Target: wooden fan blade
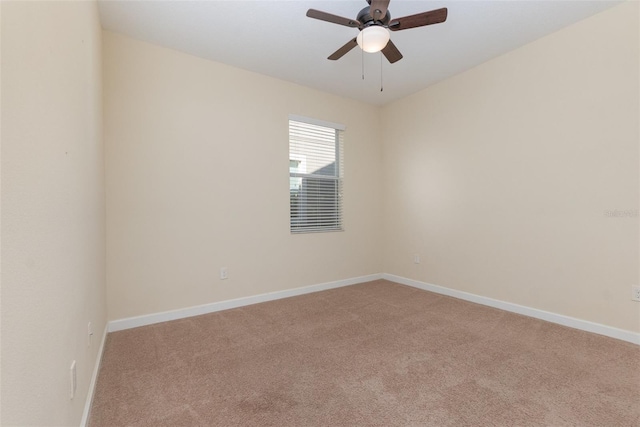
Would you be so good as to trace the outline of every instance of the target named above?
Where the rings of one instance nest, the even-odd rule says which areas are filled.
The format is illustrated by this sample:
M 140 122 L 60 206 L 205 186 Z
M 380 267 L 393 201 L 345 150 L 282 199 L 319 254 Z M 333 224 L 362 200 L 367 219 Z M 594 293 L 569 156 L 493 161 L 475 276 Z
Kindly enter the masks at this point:
M 357 42 L 356 38 L 354 38 L 348 42 L 327 58 L 330 60 L 336 60 L 342 57 L 356 46 L 357 46 Z
M 440 23 L 446 21 L 448 12 L 446 7 L 436 10 L 403 17 L 392 20 L 388 25 L 389 30 L 396 31 Z
M 386 16 L 387 10 L 390 0 L 372 0 L 370 4 L 370 10 L 369 14 L 376 20 L 382 20 Z
M 403 58 L 403 56 L 392 41 L 390 39 L 389 41 L 385 47 L 381 51 L 390 63 L 394 63 L 398 61 Z
M 328 22 L 346 26 L 351 27 L 357 28 L 361 25 L 359 21 L 335 15 L 317 10 L 313 9 L 309 9 L 306 14 L 306 16 L 312 18 Z

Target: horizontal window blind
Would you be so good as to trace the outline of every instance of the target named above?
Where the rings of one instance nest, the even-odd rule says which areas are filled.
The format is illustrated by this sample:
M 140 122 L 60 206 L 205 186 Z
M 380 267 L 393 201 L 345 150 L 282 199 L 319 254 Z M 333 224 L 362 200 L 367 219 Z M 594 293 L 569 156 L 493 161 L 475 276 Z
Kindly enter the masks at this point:
M 289 120 L 289 161 L 290 183 L 290 227 L 292 233 L 301 233 L 343 230 L 342 217 L 342 185 L 343 167 L 342 156 L 343 134 L 341 130 L 330 127 L 294 120 Z

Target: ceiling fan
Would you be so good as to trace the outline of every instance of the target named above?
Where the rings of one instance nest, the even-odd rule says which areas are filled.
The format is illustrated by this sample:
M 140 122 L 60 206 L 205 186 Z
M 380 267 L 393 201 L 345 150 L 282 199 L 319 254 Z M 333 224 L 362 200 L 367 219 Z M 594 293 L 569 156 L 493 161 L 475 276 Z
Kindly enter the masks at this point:
M 403 57 L 395 45 L 390 39 L 389 30 L 396 31 L 445 22 L 447 15 L 447 8 L 443 8 L 394 19 L 392 19 L 388 10 L 389 0 L 366 0 L 369 5 L 361 10 L 355 19 L 350 19 L 313 9 L 307 11 L 306 16 L 316 19 L 349 27 L 357 28 L 360 30 L 359 34 L 328 57 L 329 60 L 337 60 L 358 45 L 366 52 L 376 52 L 381 51 L 390 63 L 395 63 Z

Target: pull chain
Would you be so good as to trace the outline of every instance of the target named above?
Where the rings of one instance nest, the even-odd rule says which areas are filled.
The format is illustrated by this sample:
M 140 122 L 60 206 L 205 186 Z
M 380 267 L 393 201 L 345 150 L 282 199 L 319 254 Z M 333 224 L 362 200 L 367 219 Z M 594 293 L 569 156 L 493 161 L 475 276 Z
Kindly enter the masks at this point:
M 364 67 L 364 49 L 361 48 L 361 55 L 362 73 L 362 80 L 366 79 L 365 78 Z M 362 33 L 362 46 L 365 46 L 364 37 L 364 33 Z
M 380 91 L 383 92 L 383 67 L 382 52 L 380 52 Z

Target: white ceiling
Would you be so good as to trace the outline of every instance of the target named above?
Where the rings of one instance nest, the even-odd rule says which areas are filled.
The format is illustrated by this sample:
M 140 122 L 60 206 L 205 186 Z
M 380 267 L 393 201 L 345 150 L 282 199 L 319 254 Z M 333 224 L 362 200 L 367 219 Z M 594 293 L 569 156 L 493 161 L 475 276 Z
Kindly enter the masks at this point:
M 365 0 L 324 0 L 308 1 L 277 0 L 141 1 L 101 0 L 99 4 L 103 28 L 139 39 L 233 66 L 377 105 L 382 105 L 410 94 L 615 5 L 621 1 L 536 0 L 532 1 L 423 1 L 391 0 L 389 7 L 390 17 L 400 17 L 443 7 L 448 7 L 448 18 L 445 23 L 391 33 L 391 38 L 405 57 L 398 62 L 390 65 L 380 54 L 363 54 L 357 47 L 337 61 L 328 61 L 327 57 L 357 34 L 358 30 L 305 17 L 307 9 L 312 8 L 354 19 L 359 10 L 367 6 Z M 384 91 L 380 91 L 381 67 Z M 362 81 L 363 64 L 366 77 Z

